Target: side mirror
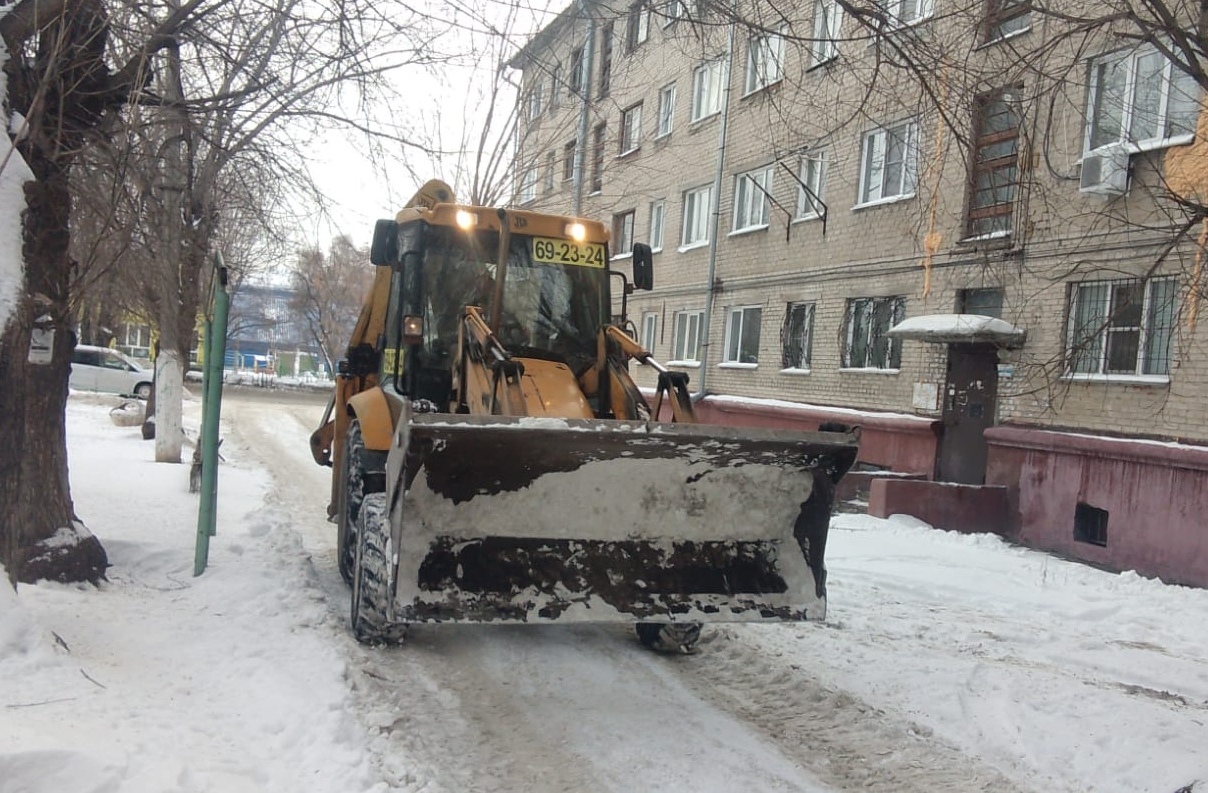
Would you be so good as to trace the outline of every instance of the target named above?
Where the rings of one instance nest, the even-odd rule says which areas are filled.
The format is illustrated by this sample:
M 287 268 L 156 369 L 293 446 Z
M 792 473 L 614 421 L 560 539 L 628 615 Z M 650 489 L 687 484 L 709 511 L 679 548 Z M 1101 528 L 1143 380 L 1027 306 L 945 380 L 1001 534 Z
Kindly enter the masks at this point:
M 398 262 L 398 223 L 393 220 L 386 219 L 376 221 L 370 252 L 371 263 L 376 266 L 389 265 Z
M 634 243 L 632 251 L 633 283 L 635 289 L 648 290 L 653 290 L 653 267 L 652 250 L 649 245 L 641 243 Z

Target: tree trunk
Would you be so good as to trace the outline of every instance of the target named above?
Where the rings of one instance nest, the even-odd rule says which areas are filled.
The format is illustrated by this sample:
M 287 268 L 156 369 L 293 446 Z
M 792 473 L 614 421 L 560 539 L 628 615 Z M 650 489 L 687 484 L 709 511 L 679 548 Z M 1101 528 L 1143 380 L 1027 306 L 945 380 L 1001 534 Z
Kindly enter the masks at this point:
M 31 582 L 39 578 L 95 582 L 103 578 L 107 560 L 101 544 L 76 519 L 69 490 L 65 422 L 71 356 L 75 341 L 67 302 L 71 263 L 67 254 L 68 224 L 71 202 L 66 173 L 32 151 L 26 155 L 37 181 L 25 183 L 27 209 L 23 217 L 23 257 L 26 264 L 26 290 L 13 321 L 0 339 L 0 435 L 7 439 L 0 468 L 0 558 L 14 581 Z M 31 363 L 30 343 L 35 324 L 54 332 L 49 363 Z
M 156 400 L 159 407 L 156 419 L 155 448 L 155 458 L 157 462 L 181 463 L 181 454 L 183 430 L 182 413 L 183 383 L 183 369 L 179 354 L 175 349 L 164 347 L 160 349 L 155 364 Z

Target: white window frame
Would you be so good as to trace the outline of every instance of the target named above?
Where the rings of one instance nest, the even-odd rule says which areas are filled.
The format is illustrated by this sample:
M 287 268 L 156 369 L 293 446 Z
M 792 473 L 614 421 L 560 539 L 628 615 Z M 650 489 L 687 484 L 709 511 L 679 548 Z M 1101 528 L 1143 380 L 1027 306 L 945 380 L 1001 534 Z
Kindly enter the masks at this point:
M 843 18 L 843 10 L 836 0 L 816 0 L 812 38 L 810 46 L 810 69 L 831 61 L 838 56 L 838 44 Z
M 639 0 L 630 6 L 626 39 L 628 51 L 630 54 L 649 39 L 649 26 L 651 10 L 647 0 Z
M 520 178 L 517 194 L 517 202 L 522 205 L 535 201 L 537 197 L 538 169 L 534 167 L 530 167 L 523 171 Z
M 797 203 L 794 218 L 795 222 L 817 219 L 822 216 L 827 164 L 824 151 L 807 152 L 802 156 L 799 164 L 798 175 Z M 806 190 L 813 191 L 813 196 Z
M 734 368 L 756 368 L 759 362 L 759 346 L 761 338 L 762 306 L 757 305 L 731 307 L 727 312 L 726 329 L 722 365 Z M 744 353 L 744 348 L 749 349 L 753 342 L 754 354 Z
M 914 197 L 917 189 L 918 125 L 914 120 L 908 120 L 878 128 L 866 133 L 862 139 L 859 188 L 857 207 L 869 206 L 903 200 Z M 896 184 L 892 183 L 891 169 L 887 168 L 890 142 L 901 141 L 901 154 L 900 169 Z
M 735 176 L 733 219 L 733 234 L 767 228 L 769 224 L 771 203 L 769 198 L 772 188 L 774 165 L 769 165 Z
M 781 356 L 782 372 L 809 372 L 811 368 L 813 333 L 816 304 L 811 301 L 794 301 L 787 304 L 784 323 L 781 336 Z M 789 338 L 794 333 L 794 324 L 800 324 L 799 338 Z M 801 313 L 801 323 L 794 323 L 794 313 Z M 794 356 L 790 344 L 795 344 L 797 351 Z
M 612 260 L 629 258 L 632 254 L 635 227 L 636 211 L 631 209 L 627 211 L 614 214 L 613 222 L 614 243 Z
M 676 312 L 673 319 L 673 334 L 671 354 L 672 359 L 669 363 L 677 365 L 699 365 L 704 317 L 704 310 L 687 310 Z
M 787 25 L 781 25 L 774 31 L 762 32 L 752 36 L 749 43 L 744 95 L 748 95 L 764 89 L 783 80 L 784 70 L 785 42 L 784 35 Z
M 687 15 L 685 0 L 664 0 L 663 5 L 664 18 L 662 24 L 664 28 L 668 27 Z
M 724 83 L 725 62 L 721 59 L 713 59 L 698 66 L 693 72 L 691 122 L 695 123 L 720 113 L 722 92 Z
M 902 295 L 889 297 L 871 297 L 849 298 L 845 307 L 844 326 L 844 343 L 841 355 L 842 369 L 895 373 L 900 370 L 901 341 L 893 338 L 886 339 L 884 360 L 876 361 L 867 360 L 874 354 L 877 339 L 905 317 L 905 299 Z M 864 348 L 866 352 L 865 360 L 858 362 L 853 359 L 853 350 L 856 333 L 856 314 L 866 306 L 875 311 L 879 303 L 890 307 L 890 319 L 879 335 L 875 323 L 870 322 L 865 330 Z
M 1122 146 L 1132 153 L 1158 149 L 1190 142 L 1193 138 L 1199 104 L 1200 90 L 1194 80 L 1179 69 L 1150 44 L 1120 51 L 1092 60 L 1089 65 L 1084 152 L 1089 153 L 1111 147 Z M 1138 139 L 1132 137 L 1132 127 L 1137 115 L 1138 68 L 1140 63 L 1155 57 L 1164 60 L 1161 70 L 1157 111 L 1155 120 L 1160 130 L 1159 135 Z M 1119 64 L 1124 68 L 1118 112 L 1120 129 L 1117 136 L 1094 145 L 1103 109 L 1100 103 L 1104 93 L 1101 81 L 1104 69 Z M 1186 132 L 1170 131 L 1172 87 L 1187 96 L 1191 114 L 1189 128 Z
M 649 351 L 654 352 L 657 342 L 659 313 L 655 312 L 646 312 L 642 314 L 642 322 L 640 343 Z
M 1170 377 L 1178 295 L 1178 282 L 1172 275 L 1147 279 L 1123 279 L 1081 282 L 1071 285 L 1066 340 L 1066 358 L 1064 378 L 1074 380 L 1090 380 L 1167 383 Z M 1117 288 L 1143 284 L 1142 309 L 1139 325 L 1116 325 L 1111 314 Z M 1107 371 L 1113 335 L 1137 332 L 1136 364 L 1132 371 Z M 1084 301 L 1095 300 L 1088 321 L 1099 326 L 1084 342 L 1078 339 L 1078 320 Z M 1165 327 L 1154 327 L 1163 318 L 1156 314 L 1158 300 L 1169 301 Z M 1153 359 L 1157 357 L 1150 348 L 1151 341 L 1159 345 L 1161 361 L 1155 368 Z M 1084 356 L 1075 347 L 1089 342 L 1092 346 L 1089 356 Z M 1093 364 L 1093 371 L 1075 371 L 1084 360 Z M 1164 334 L 1164 339 L 1154 340 L 1155 334 Z M 1102 296 L 1095 295 L 1093 290 L 1102 290 Z
M 618 156 L 623 157 L 640 149 L 641 143 L 641 131 L 642 101 L 622 110 L 620 122 L 620 152 Z
M 650 203 L 650 213 L 648 239 L 653 252 L 658 252 L 663 248 L 666 214 L 666 200 L 658 199 Z
M 710 239 L 710 221 L 713 208 L 713 184 L 709 184 L 688 190 L 683 193 L 683 216 L 680 251 L 688 250 L 708 244 Z
M 934 0 L 887 0 L 884 4 L 886 15 L 893 23 L 895 27 L 907 27 L 920 23 L 934 16 Z
M 537 118 L 541 115 L 543 109 L 544 91 L 544 82 L 542 78 L 538 78 L 533 81 L 528 94 L 528 100 L 526 110 L 526 120 L 531 121 Z
M 676 94 L 676 83 L 671 83 L 661 88 L 659 94 L 658 115 L 656 121 L 656 140 L 670 135 L 673 131 Z

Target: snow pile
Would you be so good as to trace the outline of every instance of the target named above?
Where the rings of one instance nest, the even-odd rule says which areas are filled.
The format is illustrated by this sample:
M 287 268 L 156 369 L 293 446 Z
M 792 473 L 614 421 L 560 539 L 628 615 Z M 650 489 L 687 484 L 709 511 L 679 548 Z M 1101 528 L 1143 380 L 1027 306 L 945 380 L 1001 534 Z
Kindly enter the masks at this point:
M 109 582 L 98 588 L 44 583 L 0 595 L 0 680 L 18 680 L 20 685 L 0 684 L 0 790 L 27 793 L 140 793 L 144 791 L 293 793 L 374 789 L 376 782 L 364 749 L 364 730 L 351 708 L 342 643 L 347 641 L 343 621 L 329 611 L 314 583 L 314 571 L 296 533 L 263 502 L 269 480 L 263 472 L 227 464 L 220 471 L 218 531 L 205 575 L 192 577 L 198 500 L 187 492 L 188 466 L 152 463 L 153 448 L 136 429 L 113 426 L 106 405 L 72 400 L 68 410 L 69 459 L 76 510 L 110 553 Z M 54 633 L 54 645 L 40 639 L 29 613 Z

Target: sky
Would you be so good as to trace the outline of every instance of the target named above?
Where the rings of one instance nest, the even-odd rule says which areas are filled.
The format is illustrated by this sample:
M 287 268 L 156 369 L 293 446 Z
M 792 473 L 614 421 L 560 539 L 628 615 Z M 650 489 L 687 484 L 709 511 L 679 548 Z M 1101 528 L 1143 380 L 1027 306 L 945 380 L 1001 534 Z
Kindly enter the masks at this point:
M 105 544 L 113 566 L 100 588 L 43 583 L 0 592 L 0 793 L 228 793 L 544 791 L 1002 791 L 1172 793 L 1187 784 L 1208 785 L 1208 592 L 1090 568 L 984 536 L 933 528 L 907 517 L 836 516 L 828 543 L 829 611 L 823 624 L 709 625 L 697 656 L 665 657 L 643 650 L 623 626 L 416 626 L 402 648 L 362 648 L 347 635 L 347 591 L 335 568 L 334 530 L 324 519 L 330 471 L 311 462 L 306 439 L 322 410 L 321 400 L 225 396 L 218 524 L 205 574 L 192 577 L 197 501 L 187 490 L 187 467 L 152 463 L 153 446 L 108 419 L 117 398 L 72 393 L 67 418 L 72 493 L 80 517 Z M 199 405 L 186 404 L 186 430 L 195 435 Z

